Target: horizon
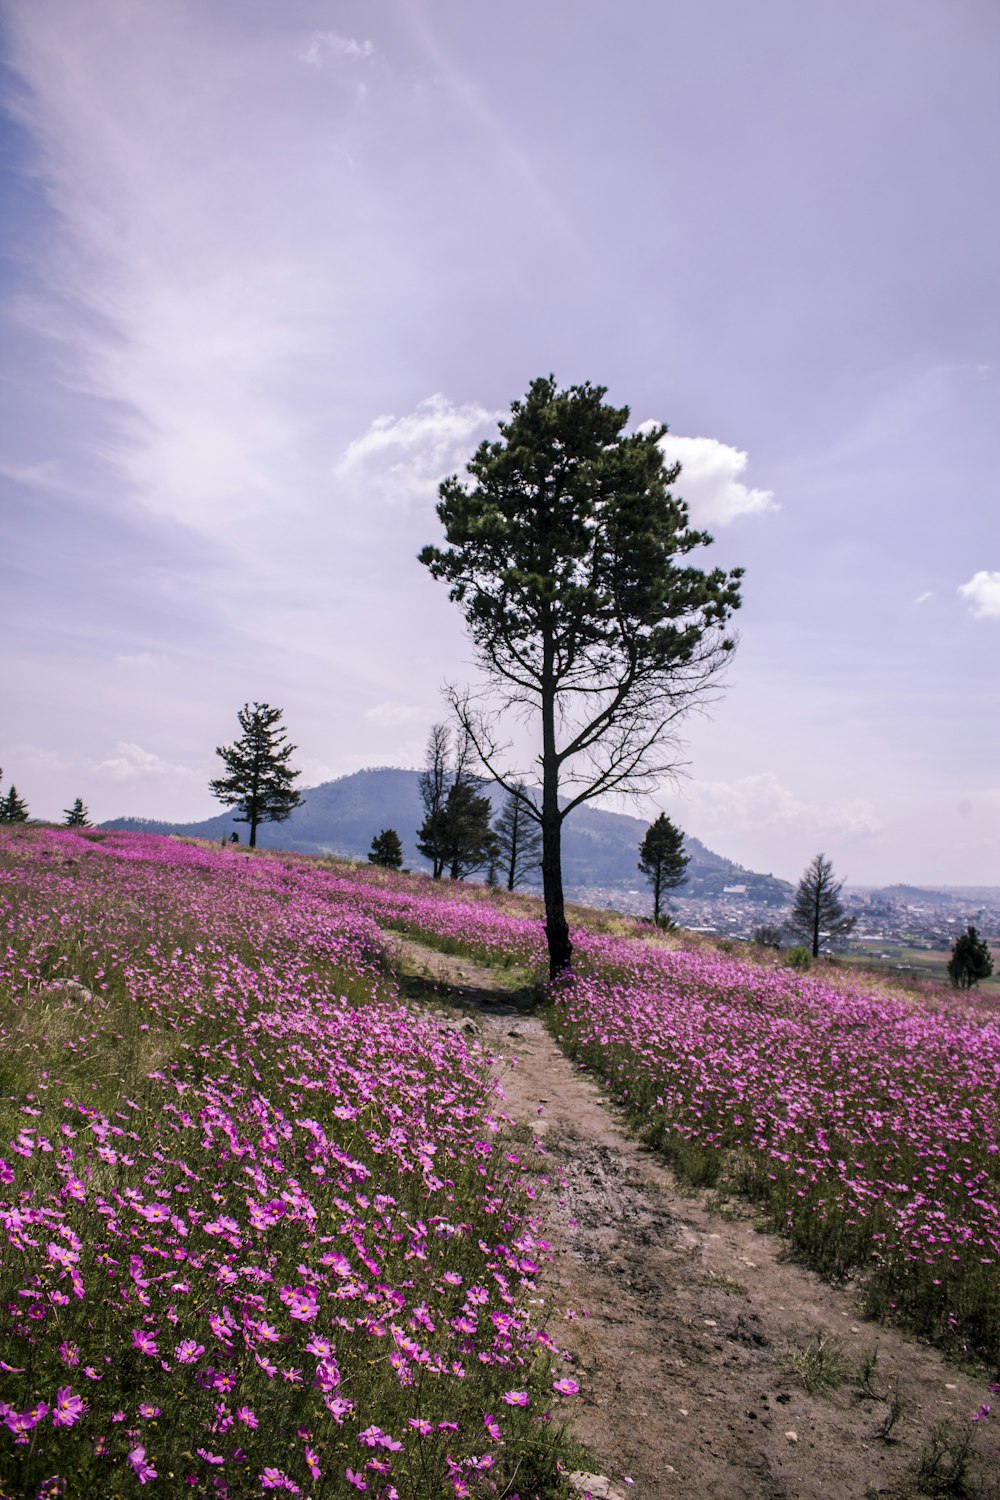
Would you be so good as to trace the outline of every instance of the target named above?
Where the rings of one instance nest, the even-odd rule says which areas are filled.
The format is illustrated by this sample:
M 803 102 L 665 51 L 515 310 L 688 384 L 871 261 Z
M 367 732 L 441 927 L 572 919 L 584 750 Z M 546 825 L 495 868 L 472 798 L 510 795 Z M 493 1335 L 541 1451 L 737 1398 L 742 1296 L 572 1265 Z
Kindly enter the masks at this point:
M 322 0 L 225 0 L 136 9 L 113 0 L 10 0 L 3 19 L 0 184 L 8 230 L 0 261 L 5 422 L 0 477 L 6 694 L 0 765 L 36 817 L 57 820 L 78 795 L 100 823 L 139 803 L 158 821 L 198 821 L 217 812 L 207 787 L 244 701 L 279 705 L 305 781 L 322 783 L 378 762 L 420 762 L 444 682 L 476 681 L 460 613 L 415 557 L 440 535 L 435 496 L 538 375 L 602 384 L 638 425 L 663 420 L 693 524 L 716 538 L 697 565 L 746 568 L 736 656 L 712 712 L 685 721 L 678 773 L 627 816 L 669 815 L 683 830 L 746 868 L 800 871 L 821 848 L 850 885 L 990 886 L 1000 872 L 1000 695 L 992 691 L 1000 642 L 1000 285 L 1000 200 L 986 190 L 1000 138 L 1000 9 L 977 0 L 820 0 L 810 8 L 789 0 L 684 0 L 662 11 L 628 0 L 616 10 L 514 0 L 500 17 L 450 0 L 328 7 Z

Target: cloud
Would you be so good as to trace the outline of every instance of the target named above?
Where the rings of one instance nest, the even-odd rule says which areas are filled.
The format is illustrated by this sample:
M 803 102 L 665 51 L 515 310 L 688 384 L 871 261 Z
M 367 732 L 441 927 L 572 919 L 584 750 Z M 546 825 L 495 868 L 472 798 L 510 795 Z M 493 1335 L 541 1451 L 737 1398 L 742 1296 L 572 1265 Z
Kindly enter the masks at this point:
M 919 606 L 933 598 L 933 591 L 924 591 L 912 601 L 914 606 Z
M 196 776 L 197 772 L 188 767 L 168 761 L 134 743 L 119 741 L 113 754 L 94 766 L 95 771 L 105 772 L 116 780 L 155 778 L 171 775 Z
M 727 525 L 738 517 L 776 511 L 780 508 L 771 490 L 749 488 L 740 480 L 748 465 L 748 454 L 714 438 L 674 436 L 668 433 L 661 441 L 660 446 L 668 463 L 681 462 L 682 470 L 677 489 L 687 503 L 693 522 L 698 525 Z
M 762 773 L 730 782 L 693 782 L 682 787 L 681 794 L 690 805 L 700 833 L 706 836 L 733 831 L 749 832 L 780 831 L 811 839 L 838 838 L 867 838 L 881 833 L 883 826 L 871 804 L 865 799 L 847 799 L 824 805 L 806 802 L 778 781 L 774 773 Z
M 116 665 L 129 667 L 152 668 L 161 664 L 167 660 L 166 654 L 154 653 L 147 651 L 141 651 L 136 653 L 125 653 L 116 655 L 114 659 Z
M 368 40 L 360 42 L 352 38 L 346 38 L 333 31 L 316 31 L 311 36 L 307 50 L 302 56 L 302 61 L 320 69 L 328 59 L 343 59 L 353 62 L 368 59 L 374 56 L 375 50 L 373 44 Z
M 365 720 L 379 728 L 396 728 L 413 722 L 423 716 L 424 710 L 414 706 L 398 703 L 384 702 L 364 712 L 363 716 Z
M 968 602 L 972 612 L 976 618 L 1000 618 L 1000 571 L 987 571 L 983 570 L 974 574 L 968 582 L 959 586 L 958 591 Z
M 462 468 L 476 446 L 504 414 L 489 411 L 478 404 L 455 405 L 439 392 L 421 401 L 414 411 L 405 416 L 381 415 L 374 420 L 364 434 L 350 442 L 335 470 L 337 477 L 363 482 L 366 494 L 374 491 L 388 504 L 407 504 L 432 497 L 443 477 Z

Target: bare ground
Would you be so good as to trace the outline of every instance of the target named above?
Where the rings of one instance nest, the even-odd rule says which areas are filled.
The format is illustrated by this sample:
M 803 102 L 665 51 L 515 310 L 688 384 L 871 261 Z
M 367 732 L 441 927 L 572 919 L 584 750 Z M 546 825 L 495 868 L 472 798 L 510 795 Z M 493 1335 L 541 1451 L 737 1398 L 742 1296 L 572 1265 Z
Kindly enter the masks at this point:
M 756 1227 L 753 1214 L 680 1187 L 672 1172 L 632 1137 L 593 1081 L 562 1054 L 529 1004 L 489 970 L 400 939 L 396 968 L 412 997 L 449 1006 L 454 1025 L 474 1026 L 497 1060 L 509 1112 L 525 1141 L 537 1140 L 538 1200 L 554 1255 L 546 1279 L 550 1332 L 573 1356 L 584 1395 L 575 1405 L 574 1431 L 591 1456 L 591 1468 L 611 1481 L 605 1493 L 647 1500 L 861 1500 L 873 1496 L 1000 1494 L 1000 1416 L 969 1425 L 971 1417 L 989 1397 L 987 1373 L 960 1369 L 922 1342 L 863 1318 L 851 1287 L 833 1287 L 787 1257 L 783 1240 Z M 973 1438 L 979 1487 L 914 1488 L 920 1459 L 941 1424 Z M 838 1355 L 845 1369 L 838 1383 L 810 1391 L 805 1380 L 831 1362 Z M 867 1350 L 878 1353 L 868 1392 L 856 1375 Z M 898 1414 L 887 1435 L 879 1436 L 893 1411 Z

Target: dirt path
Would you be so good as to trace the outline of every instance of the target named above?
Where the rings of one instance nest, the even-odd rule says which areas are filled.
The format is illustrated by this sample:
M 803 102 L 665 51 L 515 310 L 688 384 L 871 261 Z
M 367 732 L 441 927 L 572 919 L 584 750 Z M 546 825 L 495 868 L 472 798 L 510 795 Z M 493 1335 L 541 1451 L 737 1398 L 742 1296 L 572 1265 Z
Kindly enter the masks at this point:
M 543 1026 L 487 969 L 401 941 L 398 967 L 410 992 L 459 1002 L 497 1059 L 510 1115 L 543 1146 L 537 1167 L 548 1178 L 539 1197 L 555 1256 L 545 1282 L 553 1337 L 574 1353 L 584 1396 L 577 1404 L 574 1429 L 615 1494 L 645 1500 L 851 1500 L 916 1494 L 912 1478 L 934 1430 L 944 1422 L 974 1436 L 983 1495 L 1000 1497 L 1000 1415 L 970 1426 L 969 1419 L 990 1396 L 985 1378 L 972 1378 L 918 1341 L 863 1319 L 850 1289 L 836 1289 L 783 1257 L 783 1241 L 756 1229 L 751 1216 L 713 1210 L 707 1194 L 682 1191 L 670 1170 L 629 1136 L 594 1082 L 561 1053 Z M 848 1369 L 837 1384 L 811 1393 L 802 1377 L 827 1363 L 834 1350 Z M 882 1400 L 863 1394 L 856 1371 L 871 1349 L 879 1356 L 871 1384 Z M 896 1390 L 903 1407 L 887 1437 L 878 1436 L 892 1410 Z M 960 1487 L 923 1492 L 961 1496 Z

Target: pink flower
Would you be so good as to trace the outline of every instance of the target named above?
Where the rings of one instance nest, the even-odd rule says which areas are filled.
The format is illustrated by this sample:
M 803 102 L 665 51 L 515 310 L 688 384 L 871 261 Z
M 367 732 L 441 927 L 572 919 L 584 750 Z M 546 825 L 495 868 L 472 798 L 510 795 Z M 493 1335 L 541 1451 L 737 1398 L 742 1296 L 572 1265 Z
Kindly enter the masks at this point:
M 309 1446 L 305 1446 L 304 1453 L 305 1461 L 309 1470 L 311 1477 L 318 1480 L 321 1476 L 322 1471 L 319 1464 L 317 1455 Z
M 252 1410 L 247 1405 L 242 1405 L 236 1409 L 235 1415 L 238 1420 L 254 1430 L 258 1428 L 258 1420 Z
M 294 1494 L 302 1493 L 299 1488 L 288 1476 L 276 1468 L 269 1467 L 264 1469 L 260 1477 L 261 1487 L 266 1490 L 274 1490 L 283 1489 Z
M 345 1471 L 345 1476 L 349 1483 L 360 1491 L 367 1491 L 368 1485 L 363 1479 L 361 1474 L 355 1472 L 348 1467 Z
M 141 1485 L 145 1485 L 148 1481 L 157 1477 L 157 1471 L 145 1461 L 145 1448 L 140 1444 L 128 1452 L 128 1461 L 132 1466 L 135 1474 Z
M 59 1427 L 70 1427 L 81 1418 L 86 1409 L 86 1403 L 81 1397 L 73 1395 L 69 1387 L 58 1388 L 55 1406 L 52 1415 L 53 1425 Z
M 216 1455 L 209 1452 L 200 1446 L 196 1451 L 201 1458 L 206 1462 L 211 1465 L 219 1466 L 224 1464 L 224 1457 L 221 1455 Z
M 500 1441 L 502 1436 L 501 1430 L 491 1414 L 485 1414 L 483 1419 L 485 1428 L 490 1438 L 496 1441 Z
M 133 1346 L 140 1352 L 149 1356 L 155 1356 L 158 1352 L 156 1341 L 156 1334 L 146 1332 L 141 1330 L 132 1329 Z
M 579 1393 L 580 1388 L 575 1379 L 567 1377 L 557 1380 L 553 1382 L 553 1389 L 558 1393 L 564 1395 L 575 1395 Z
M 513 1390 L 505 1393 L 502 1398 L 505 1403 L 511 1406 L 519 1406 L 524 1407 L 529 1404 L 528 1392 Z

